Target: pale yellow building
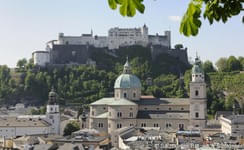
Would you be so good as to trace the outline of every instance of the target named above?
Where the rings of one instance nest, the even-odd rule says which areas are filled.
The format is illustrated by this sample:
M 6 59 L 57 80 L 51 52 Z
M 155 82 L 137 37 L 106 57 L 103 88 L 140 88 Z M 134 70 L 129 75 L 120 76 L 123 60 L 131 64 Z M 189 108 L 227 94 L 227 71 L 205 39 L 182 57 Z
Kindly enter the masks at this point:
M 192 70 L 192 80 L 190 84 L 190 98 L 156 98 L 152 96 L 141 96 L 141 82 L 136 76 L 131 73 L 131 67 L 127 59 L 126 63 L 125 63 L 123 72 L 116 80 L 114 86 L 114 97 L 107 98 L 103 98 L 95 102 L 90 104 L 90 111 L 89 118 L 86 120 L 89 121 L 89 127 L 105 133 L 112 134 L 116 130 L 124 127 L 128 127 L 132 126 L 137 127 L 159 127 L 165 130 L 171 130 L 200 129 L 205 128 L 206 122 L 207 105 L 206 104 L 207 99 L 206 96 L 206 84 L 204 80 L 204 73 L 201 67 L 201 63 L 199 58 L 195 58 L 195 63 Z

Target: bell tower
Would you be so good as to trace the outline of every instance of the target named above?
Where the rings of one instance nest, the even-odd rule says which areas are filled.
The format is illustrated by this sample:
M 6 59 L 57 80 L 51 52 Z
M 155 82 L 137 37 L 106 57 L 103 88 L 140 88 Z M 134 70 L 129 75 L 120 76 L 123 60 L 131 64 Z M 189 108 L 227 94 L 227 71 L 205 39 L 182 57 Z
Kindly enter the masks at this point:
M 50 129 L 50 133 L 55 134 L 60 134 L 60 117 L 59 106 L 57 102 L 57 95 L 55 91 L 54 92 L 54 88 L 52 88 L 52 89 L 49 93 L 49 98 L 46 111 L 46 119 L 51 125 Z
M 200 129 L 205 128 L 206 124 L 207 108 L 206 86 L 206 85 L 204 77 L 204 73 L 203 70 L 201 66 L 201 62 L 199 58 L 197 56 L 195 59 L 195 62 L 192 69 L 192 80 L 190 84 L 190 128 L 196 129 Z

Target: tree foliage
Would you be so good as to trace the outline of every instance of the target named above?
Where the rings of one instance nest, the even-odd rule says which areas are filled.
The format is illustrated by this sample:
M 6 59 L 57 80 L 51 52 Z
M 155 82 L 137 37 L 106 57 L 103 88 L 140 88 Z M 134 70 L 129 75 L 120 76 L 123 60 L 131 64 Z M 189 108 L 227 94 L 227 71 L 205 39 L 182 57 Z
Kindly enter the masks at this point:
M 228 19 L 239 14 L 240 14 L 240 12 L 244 10 L 243 7 L 243 0 L 191 0 L 189 4 L 186 12 L 183 17 L 181 21 L 180 29 L 180 33 L 182 33 L 186 36 L 196 36 L 198 33 L 201 26 L 201 21 L 200 19 L 203 14 L 204 19 L 207 19 L 211 25 L 215 21 L 219 22 L 220 20 L 224 23 L 228 21 Z M 144 7 L 143 0 L 108 0 L 108 3 L 111 9 L 115 10 L 119 5 L 120 9 L 120 14 L 123 16 L 133 17 L 136 13 L 136 10 L 140 12 L 140 13 L 144 13 L 145 5 Z M 244 17 L 243 15 L 242 21 L 244 24 Z
M 212 63 L 212 62 L 207 60 L 207 62 L 206 60 L 203 64 L 203 69 L 205 73 L 214 72 L 216 71 Z
M 63 135 L 65 136 L 69 136 L 70 135 L 74 132 L 80 130 L 80 126 L 78 122 L 76 121 L 72 121 L 70 122 L 65 126 Z

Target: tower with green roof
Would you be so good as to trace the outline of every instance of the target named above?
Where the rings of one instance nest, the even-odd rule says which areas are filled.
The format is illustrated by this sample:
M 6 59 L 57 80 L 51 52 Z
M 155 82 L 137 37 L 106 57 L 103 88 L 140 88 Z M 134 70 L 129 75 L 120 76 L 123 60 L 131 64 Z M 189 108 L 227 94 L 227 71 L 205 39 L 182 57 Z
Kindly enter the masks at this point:
M 192 80 L 190 84 L 190 124 L 191 128 L 200 129 L 205 127 L 206 125 L 207 106 L 206 87 L 206 85 L 204 77 L 204 72 L 201 65 L 201 62 L 198 56 L 195 59 L 195 62 L 192 69 Z

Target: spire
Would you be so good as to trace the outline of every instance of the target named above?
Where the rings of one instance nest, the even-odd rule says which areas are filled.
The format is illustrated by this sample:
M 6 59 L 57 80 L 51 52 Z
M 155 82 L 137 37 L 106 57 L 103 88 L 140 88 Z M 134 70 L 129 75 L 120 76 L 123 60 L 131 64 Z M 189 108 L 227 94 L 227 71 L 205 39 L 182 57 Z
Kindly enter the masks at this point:
M 48 104 L 51 105 L 58 103 L 56 101 L 57 95 L 54 89 L 54 87 L 52 87 L 51 91 L 49 93 L 49 97 Z
M 93 29 L 91 29 L 91 36 L 93 36 Z
M 131 72 L 131 67 L 129 63 L 129 59 L 127 55 L 127 59 L 125 65 L 124 63 L 124 68 L 123 73 L 126 74 L 130 74 Z

